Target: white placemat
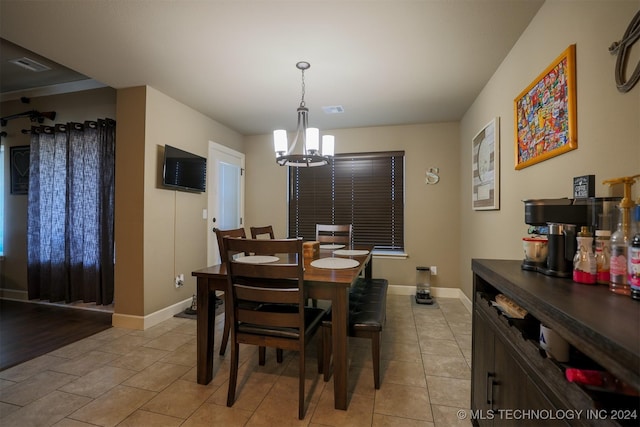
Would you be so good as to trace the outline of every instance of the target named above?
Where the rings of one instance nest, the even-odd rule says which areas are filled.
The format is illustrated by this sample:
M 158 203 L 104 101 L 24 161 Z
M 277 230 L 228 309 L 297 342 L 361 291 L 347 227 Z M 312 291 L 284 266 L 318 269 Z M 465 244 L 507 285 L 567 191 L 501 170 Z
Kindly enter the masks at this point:
M 322 258 L 315 260 L 311 262 L 311 266 L 318 268 L 329 269 L 347 269 L 357 267 L 360 263 L 357 261 L 352 259 L 338 258 Z
M 250 256 L 246 256 L 235 259 L 236 262 L 254 264 L 259 264 L 270 263 L 275 262 L 279 260 L 279 258 L 275 256 L 269 256 L 254 255 Z
M 367 250 L 337 250 L 333 252 L 335 255 L 350 256 L 357 256 L 366 255 L 370 252 Z
M 320 249 L 330 249 L 328 250 L 339 249 L 343 248 L 346 246 L 343 244 L 323 244 L 325 245 L 320 245 Z

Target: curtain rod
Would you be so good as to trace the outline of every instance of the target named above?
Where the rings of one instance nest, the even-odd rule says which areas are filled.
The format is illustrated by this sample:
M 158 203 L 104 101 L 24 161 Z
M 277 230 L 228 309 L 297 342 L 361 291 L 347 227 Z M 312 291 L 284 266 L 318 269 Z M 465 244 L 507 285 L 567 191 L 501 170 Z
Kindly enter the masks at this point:
M 21 133 L 25 134 L 38 133 L 54 133 L 54 131 L 63 132 L 67 132 L 67 126 L 73 126 L 74 129 L 79 130 L 83 130 L 85 126 L 87 126 L 95 130 L 99 125 L 103 127 L 108 126 L 115 126 L 116 122 L 114 119 L 107 118 L 105 119 L 99 119 L 96 121 L 86 121 L 83 123 L 74 122 L 70 122 L 65 124 L 43 125 L 39 126 L 32 126 L 31 129 L 22 129 Z

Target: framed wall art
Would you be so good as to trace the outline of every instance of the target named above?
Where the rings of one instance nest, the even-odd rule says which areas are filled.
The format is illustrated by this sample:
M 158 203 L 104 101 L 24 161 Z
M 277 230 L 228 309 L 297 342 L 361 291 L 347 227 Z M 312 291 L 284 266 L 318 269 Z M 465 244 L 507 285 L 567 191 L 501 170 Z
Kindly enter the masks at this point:
M 10 193 L 16 195 L 23 195 L 28 193 L 29 181 L 30 150 L 30 146 L 26 145 L 27 146 L 18 146 L 10 147 Z
M 515 169 L 518 170 L 535 164 L 577 148 L 575 61 L 575 45 L 571 45 L 550 64 L 537 78 L 514 99 L 515 161 Z
M 496 117 L 483 127 L 481 131 L 476 134 L 472 140 L 472 206 L 474 210 L 499 210 L 499 188 L 499 171 L 500 167 L 499 146 L 499 118 Z

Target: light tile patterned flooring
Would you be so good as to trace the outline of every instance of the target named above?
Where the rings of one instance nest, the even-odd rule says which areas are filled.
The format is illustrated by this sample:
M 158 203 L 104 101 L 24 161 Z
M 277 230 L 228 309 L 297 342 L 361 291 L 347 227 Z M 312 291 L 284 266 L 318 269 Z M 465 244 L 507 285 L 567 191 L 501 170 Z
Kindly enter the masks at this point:
M 438 308 L 415 304 L 412 296 L 388 295 L 387 320 L 382 337 L 382 384 L 379 390 L 374 389 L 369 340 L 352 338 L 350 342 L 349 407 L 345 412 L 333 408 L 333 380 L 325 383 L 317 372 L 315 342 L 310 343 L 306 354 L 307 411 L 304 420 L 297 420 L 297 354 L 285 352 L 284 363 L 276 364 L 274 350 L 267 349 L 267 365 L 260 367 L 257 362 L 257 349 L 241 345 L 241 361 L 235 405 L 226 408 L 229 364 L 228 357 L 218 357 L 223 316 L 217 316 L 213 382 L 206 386 L 196 384 L 196 321 L 175 317 L 143 332 L 113 328 L 7 370 L 0 372 L 0 426 L 47 426 L 69 427 L 92 426 L 289 426 L 425 426 L 436 427 L 470 425 L 469 420 L 459 420 L 457 414 L 460 409 L 469 409 L 470 400 L 471 314 L 458 299 L 436 298 Z

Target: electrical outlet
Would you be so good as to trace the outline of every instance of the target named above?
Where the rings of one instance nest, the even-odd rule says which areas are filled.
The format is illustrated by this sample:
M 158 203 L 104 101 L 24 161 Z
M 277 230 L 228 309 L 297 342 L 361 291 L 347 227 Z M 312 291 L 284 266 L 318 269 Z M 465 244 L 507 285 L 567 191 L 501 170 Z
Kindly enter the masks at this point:
M 431 275 L 436 276 L 437 274 L 437 267 L 435 266 L 430 266 L 430 269 Z
M 182 287 L 184 284 L 184 275 L 182 274 L 180 275 L 175 277 L 175 287 L 178 288 Z

